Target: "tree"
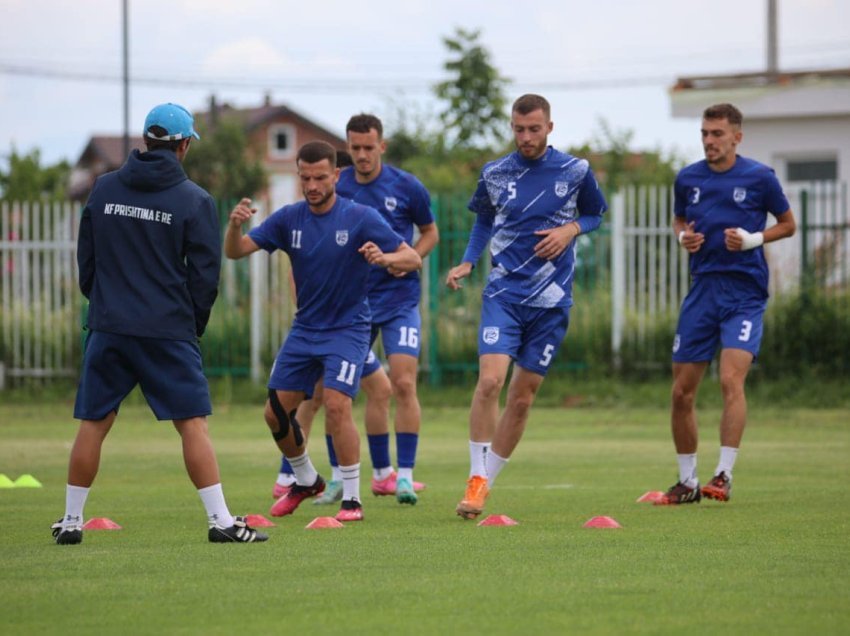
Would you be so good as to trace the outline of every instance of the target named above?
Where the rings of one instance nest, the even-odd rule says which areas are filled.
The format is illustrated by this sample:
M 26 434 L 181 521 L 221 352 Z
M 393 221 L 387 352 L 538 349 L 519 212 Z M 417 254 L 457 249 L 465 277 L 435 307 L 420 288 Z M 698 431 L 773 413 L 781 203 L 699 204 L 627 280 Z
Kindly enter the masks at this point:
M 632 146 L 634 131 L 626 129 L 614 130 L 605 118 L 599 118 L 598 123 L 599 131 L 593 135 L 593 139 L 581 146 L 568 149 L 571 154 L 588 159 L 602 187 L 609 193 L 628 183 L 672 183 L 679 168 L 684 165 L 684 161 L 673 153 L 665 157 L 660 150 L 638 152 Z
M 0 171 L 0 195 L 3 199 L 21 201 L 44 199 L 57 200 L 65 198 L 70 170 L 70 166 L 65 159 L 53 165 L 41 167 L 40 150 L 34 149 L 29 154 L 21 155 L 13 147 L 9 156 L 7 173 Z
M 204 143 L 193 143 L 185 159 L 183 164 L 189 178 L 208 191 L 216 199 L 222 201 L 231 201 L 244 196 L 251 196 L 263 189 L 267 183 L 267 175 L 261 162 L 257 159 L 250 159 L 247 151 L 247 139 L 242 125 L 234 120 L 224 120 L 217 123 L 211 131 L 199 123 L 198 128 Z
M 450 139 L 460 147 L 482 149 L 501 144 L 505 138 L 506 123 L 508 119 L 504 111 L 507 103 L 504 90 L 510 80 L 503 77 L 490 61 L 490 53 L 477 42 L 481 31 L 468 31 L 457 27 L 454 37 L 444 37 L 443 42 L 453 56 L 444 65 L 444 69 L 451 74 L 451 78 L 436 85 L 435 92 L 438 98 L 447 102 L 446 108 L 439 117 L 450 133 Z

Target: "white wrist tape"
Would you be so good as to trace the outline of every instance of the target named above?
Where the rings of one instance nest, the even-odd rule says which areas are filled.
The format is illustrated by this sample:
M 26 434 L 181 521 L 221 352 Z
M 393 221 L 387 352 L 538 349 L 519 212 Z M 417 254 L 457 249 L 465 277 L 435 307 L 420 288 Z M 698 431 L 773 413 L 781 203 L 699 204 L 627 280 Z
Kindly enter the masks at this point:
M 764 241 L 763 233 L 761 232 L 750 233 L 740 228 L 736 228 L 737 231 L 742 240 L 742 250 L 751 250 L 762 245 Z

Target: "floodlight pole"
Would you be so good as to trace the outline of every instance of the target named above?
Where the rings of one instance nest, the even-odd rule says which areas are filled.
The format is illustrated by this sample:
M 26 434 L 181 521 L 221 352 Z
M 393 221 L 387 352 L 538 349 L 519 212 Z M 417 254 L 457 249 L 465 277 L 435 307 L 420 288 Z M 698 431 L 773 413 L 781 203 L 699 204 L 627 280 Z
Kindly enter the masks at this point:
M 128 0 L 122 0 L 123 41 L 123 114 L 124 132 L 123 141 L 124 157 L 128 157 L 130 150 L 129 123 L 129 67 L 128 34 Z

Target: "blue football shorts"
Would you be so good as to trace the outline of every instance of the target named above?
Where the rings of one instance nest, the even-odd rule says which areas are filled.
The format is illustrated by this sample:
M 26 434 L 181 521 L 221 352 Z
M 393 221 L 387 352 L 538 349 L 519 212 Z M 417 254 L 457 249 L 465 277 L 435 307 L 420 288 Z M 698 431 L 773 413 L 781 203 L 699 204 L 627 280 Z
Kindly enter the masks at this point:
M 569 308 L 562 307 L 548 308 L 528 307 L 501 302 L 496 298 L 484 297 L 482 301 L 478 348 L 479 356 L 487 354 L 505 354 L 510 356 L 518 366 L 529 371 L 545 376 L 567 332 L 569 321 Z
M 402 308 L 386 321 L 379 323 L 372 323 L 371 332 L 371 343 L 374 344 L 380 334 L 385 355 L 402 354 L 409 355 L 418 359 L 421 348 L 421 317 L 417 305 L 409 307 Z M 362 376 L 367 376 L 377 371 L 381 366 L 380 361 L 371 350 Z
M 763 317 L 767 303 L 767 298 L 759 286 L 747 277 L 743 276 L 705 274 L 695 278 L 691 288 L 683 301 L 672 349 L 672 362 L 706 362 L 714 359 L 718 346 L 722 349 L 743 349 L 757 357 L 763 333 Z
M 87 336 L 81 374 L 74 410 L 74 418 L 99 421 L 113 411 L 117 412 L 123 400 L 138 383 L 148 403 L 158 420 L 176 420 L 209 415 L 212 411 L 208 382 L 204 374 L 200 349 L 196 342 L 132 336 L 96 331 L 91 331 Z
M 312 396 L 316 382 L 322 377 L 325 387 L 339 391 L 354 398 L 357 393 L 364 365 L 369 349 L 370 330 L 368 325 L 358 326 L 334 330 L 309 330 L 295 323 L 278 353 L 271 371 L 268 388 L 276 390 L 301 391 L 308 397 Z

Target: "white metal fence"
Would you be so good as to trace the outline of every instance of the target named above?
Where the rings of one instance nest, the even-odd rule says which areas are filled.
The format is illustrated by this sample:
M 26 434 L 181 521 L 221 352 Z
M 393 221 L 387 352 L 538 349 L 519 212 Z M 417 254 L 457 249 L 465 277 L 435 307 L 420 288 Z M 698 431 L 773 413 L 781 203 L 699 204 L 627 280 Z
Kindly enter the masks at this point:
M 79 207 L 71 203 L 0 203 L 0 386 L 17 379 L 75 376 L 80 361 L 82 299 L 77 286 L 75 254 Z M 612 198 L 610 215 L 611 262 L 598 262 L 594 267 L 611 270 L 611 348 L 615 365 L 621 357 L 645 359 L 657 367 L 659 360 L 668 360 L 671 333 L 688 285 L 687 253 L 679 246 L 671 230 L 673 197 L 670 185 L 626 187 Z M 800 227 L 795 238 L 765 247 L 771 267 L 771 294 L 776 295 L 796 291 L 802 283 L 801 271 L 810 269 L 815 285 L 845 292 L 850 285 L 850 267 L 847 256 L 850 243 L 850 223 L 846 184 L 812 184 L 805 188 L 790 188 L 788 193 Z M 218 343 L 234 341 L 244 351 L 246 339 L 251 343 L 246 373 L 258 381 L 265 365 L 283 340 L 294 313 L 288 259 L 257 254 L 240 264 L 224 259 L 221 294 L 213 314 L 220 321 Z M 228 372 L 227 354 L 222 354 L 218 369 Z M 254 222 L 259 222 L 264 214 L 262 209 Z
M 70 202 L 54 203 L 16 203 L 0 202 L 0 323 L 0 389 L 8 378 L 71 376 L 77 373 L 79 346 L 79 310 L 81 302 L 77 284 L 77 269 L 75 261 L 75 249 L 79 207 Z

